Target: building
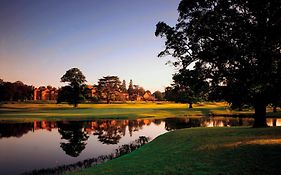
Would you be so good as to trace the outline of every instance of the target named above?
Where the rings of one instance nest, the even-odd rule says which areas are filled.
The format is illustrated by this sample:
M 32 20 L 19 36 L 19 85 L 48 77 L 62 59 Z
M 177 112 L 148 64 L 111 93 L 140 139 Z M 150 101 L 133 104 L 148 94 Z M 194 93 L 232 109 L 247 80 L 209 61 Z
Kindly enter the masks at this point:
M 154 101 L 157 99 L 153 96 L 155 95 L 152 95 L 150 91 L 146 91 L 144 95 L 143 94 L 143 99 L 146 101 Z
M 51 100 L 57 100 L 58 92 L 58 90 L 54 87 L 48 86 L 47 88 L 43 86 L 38 87 L 40 88 L 35 88 L 33 92 L 33 99 L 34 101 L 39 100 L 44 100 L 42 101 Z

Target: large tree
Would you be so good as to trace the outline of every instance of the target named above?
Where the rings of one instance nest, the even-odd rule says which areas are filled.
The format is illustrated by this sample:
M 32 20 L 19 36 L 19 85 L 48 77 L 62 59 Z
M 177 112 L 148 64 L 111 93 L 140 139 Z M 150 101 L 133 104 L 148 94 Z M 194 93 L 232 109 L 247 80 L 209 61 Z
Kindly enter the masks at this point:
M 100 79 L 99 78 L 98 84 L 97 91 L 100 99 L 105 99 L 108 105 L 112 100 L 114 100 L 118 99 L 119 96 L 121 91 L 122 91 L 121 80 L 120 82 L 119 77 L 115 76 L 106 76 Z
M 189 108 L 192 108 L 192 104 L 196 103 L 197 102 L 202 101 L 207 99 L 208 89 L 209 85 L 204 75 L 204 71 L 201 70 L 201 65 L 198 61 L 195 65 L 193 70 L 184 69 L 180 69 L 178 73 L 174 74 L 173 78 L 174 82 L 173 87 L 174 85 L 175 91 L 177 88 L 179 92 L 177 93 L 179 98 L 177 100 L 180 102 L 184 102 L 189 104 Z
M 74 107 L 77 107 L 79 103 L 81 98 L 81 94 L 83 86 L 83 85 L 86 81 L 85 77 L 81 71 L 77 68 L 70 68 L 61 78 L 61 82 L 67 82 L 69 83 L 69 87 L 63 89 L 65 94 L 71 95 L 70 96 L 70 98 L 67 98 L 67 99 L 69 103 L 74 105 Z M 70 90 L 70 92 L 65 92 L 65 90 Z
M 281 76 L 281 0 L 250 0 L 246 1 L 242 0 L 182 0 L 178 6 L 179 17 L 176 25 L 172 27 L 163 22 L 157 23 L 156 36 L 164 37 L 166 47 L 164 51 L 160 52 L 159 56 L 171 55 L 176 58 L 174 65 L 179 66 L 183 69 L 189 69 L 191 64 L 197 62 L 201 64 L 200 70 L 204 71 L 205 78 L 213 87 L 218 86 L 225 86 L 227 94 L 225 97 L 230 103 L 249 104 L 255 108 L 255 118 L 254 127 L 260 127 L 267 126 L 266 121 L 266 106 L 271 103 L 276 101 L 276 97 L 280 97 Z

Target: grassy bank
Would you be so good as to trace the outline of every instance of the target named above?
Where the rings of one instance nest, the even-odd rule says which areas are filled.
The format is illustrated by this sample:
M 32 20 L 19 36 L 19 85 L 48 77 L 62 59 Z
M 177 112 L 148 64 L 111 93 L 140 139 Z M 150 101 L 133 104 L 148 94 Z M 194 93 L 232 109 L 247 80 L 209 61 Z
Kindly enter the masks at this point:
M 56 120 L 63 119 L 79 119 L 102 118 L 126 119 L 147 118 L 156 118 L 179 117 L 193 116 L 220 115 L 252 115 L 252 111 L 233 111 L 229 110 L 226 103 L 205 103 L 194 105 L 194 108 L 188 109 L 186 104 L 164 103 L 129 103 L 125 104 L 80 104 L 78 108 L 73 108 L 72 106 L 65 104 L 2 104 L 0 107 L 0 119 L 15 119 L 13 120 L 21 119 L 30 120 L 37 119 L 52 119 Z
M 281 170 L 280 164 L 281 160 L 281 127 L 269 128 L 261 128 L 257 129 L 240 127 L 238 128 L 198 128 L 184 129 L 164 134 L 145 146 L 129 154 L 92 168 L 85 169 L 79 172 L 71 173 L 68 175 L 88 175 L 92 174 L 99 175 L 112 174 L 116 175 L 131 174 L 236 174 L 280 174 Z

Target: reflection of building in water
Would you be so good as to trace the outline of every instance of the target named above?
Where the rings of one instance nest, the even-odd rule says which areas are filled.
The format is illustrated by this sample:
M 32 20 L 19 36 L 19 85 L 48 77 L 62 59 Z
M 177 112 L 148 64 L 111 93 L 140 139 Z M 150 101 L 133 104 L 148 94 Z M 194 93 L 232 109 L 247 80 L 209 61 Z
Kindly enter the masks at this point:
M 201 126 L 206 127 L 220 127 L 227 126 L 222 122 L 224 121 L 216 120 L 210 120 L 208 121 L 204 121 Z
M 281 119 L 278 119 L 274 118 L 276 119 L 272 118 L 268 118 L 267 121 L 267 125 L 270 126 L 281 126 Z
M 44 129 L 45 129 L 49 131 L 52 131 L 52 129 L 57 128 L 57 122 L 53 121 L 34 121 L 33 124 L 33 128 L 34 132 L 35 130 Z
M 201 122 L 201 126 L 204 127 L 220 127 L 241 126 L 249 126 L 253 124 L 254 119 L 252 118 L 237 118 L 219 117 L 213 117 L 211 118 L 203 119 Z
M 135 132 L 141 130 L 145 126 L 149 126 L 152 122 L 156 125 L 159 125 L 163 121 L 165 122 L 165 128 L 167 131 L 184 128 L 195 127 L 210 127 L 233 126 L 249 126 L 253 125 L 254 119 L 252 118 L 241 118 L 207 117 L 209 118 L 204 117 L 202 118 L 167 118 L 163 120 L 157 119 L 153 120 L 147 119 L 125 120 L 104 120 L 82 121 L 69 122 L 65 121 L 36 121 L 28 123 L 0 123 L 0 138 L 5 137 L 20 137 L 29 132 L 30 131 L 34 131 L 42 129 L 50 131 L 53 129 L 58 128 L 59 123 L 66 127 L 71 124 L 71 126 L 78 125 L 81 127 L 81 131 L 88 135 L 97 135 L 98 139 L 103 143 L 110 144 L 116 144 L 126 133 L 128 130 L 130 137 Z M 281 126 L 281 119 L 267 119 L 267 124 L 270 126 Z
M 169 131 L 172 130 L 184 128 L 197 127 L 217 127 L 236 126 L 249 126 L 253 124 L 254 119 L 252 118 L 240 118 L 222 117 L 204 117 L 200 118 L 169 118 L 165 119 L 165 129 Z

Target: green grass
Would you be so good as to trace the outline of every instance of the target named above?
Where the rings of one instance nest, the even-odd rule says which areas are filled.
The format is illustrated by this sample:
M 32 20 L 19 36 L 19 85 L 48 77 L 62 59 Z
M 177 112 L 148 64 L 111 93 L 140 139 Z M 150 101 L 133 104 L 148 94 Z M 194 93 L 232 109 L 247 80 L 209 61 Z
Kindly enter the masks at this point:
M 73 108 L 72 106 L 65 104 L 2 104 L 0 107 L 0 119 L 5 120 L 32 120 L 36 119 L 49 120 L 72 119 L 93 119 L 100 118 L 107 119 L 105 118 L 124 119 L 149 118 L 185 117 L 194 117 L 203 116 L 211 114 L 216 115 L 252 115 L 252 111 L 245 111 L 241 112 L 228 110 L 226 103 L 205 103 L 194 105 L 194 109 L 188 109 L 186 104 L 166 103 L 128 103 L 126 104 L 80 104 L 78 108 Z
M 280 161 L 281 163 L 281 127 L 269 128 L 253 128 L 240 127 L 236 128 L 198 128 L 184 129 L 170 132 L 160 136 L 150 143 L 131 153 L 116 159 L 112 160 L 100 165 L 77 172 L 69 173 L 69 175 L 108 175 L 112 174 L 116 175 L 133 174 L 189 174 L 201 175 L 206 174 L 231 174 L 235 175 L 240 174 L 280 174 L 281 170 Z

